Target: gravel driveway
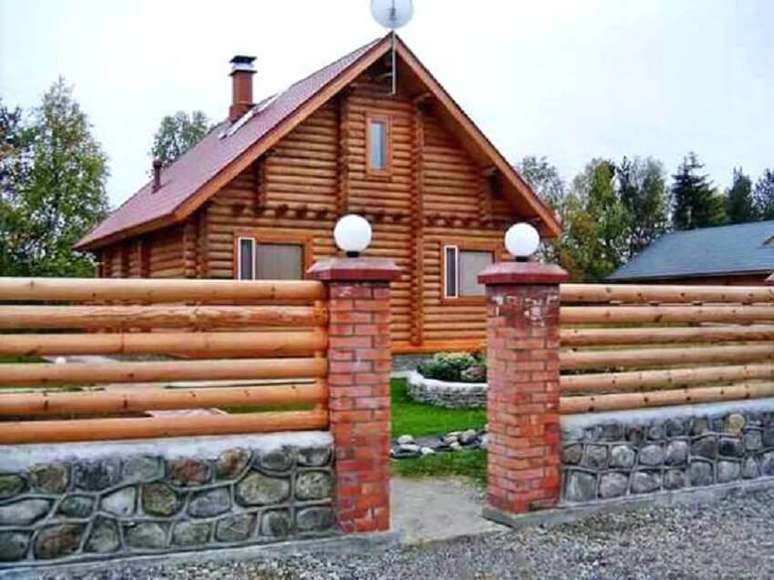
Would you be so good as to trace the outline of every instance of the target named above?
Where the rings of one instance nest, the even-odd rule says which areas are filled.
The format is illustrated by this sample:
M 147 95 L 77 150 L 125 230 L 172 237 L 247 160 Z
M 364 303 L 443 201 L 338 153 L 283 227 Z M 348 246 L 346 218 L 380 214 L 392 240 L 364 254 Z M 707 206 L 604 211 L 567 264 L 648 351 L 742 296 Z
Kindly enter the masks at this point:
M 223 564 L 191 564 L 167 568 L 142 568 L 110 566 L 110 570 L 81 577 L 91 580 L 197 579 L 208 580 L 225 578 L 260 580 L 292 579 L 436 579 L 563 578 L 774 578 L 774 493 L 772 489 L 695 507 L 658 508 L 619 514 L 598 515 L 579 523 L 563 525 L 548 529 L 534 528 L 517 531 L 500 532 L 391 550 L 383 553 L 352 556 L 297 556 L 279 561 Z

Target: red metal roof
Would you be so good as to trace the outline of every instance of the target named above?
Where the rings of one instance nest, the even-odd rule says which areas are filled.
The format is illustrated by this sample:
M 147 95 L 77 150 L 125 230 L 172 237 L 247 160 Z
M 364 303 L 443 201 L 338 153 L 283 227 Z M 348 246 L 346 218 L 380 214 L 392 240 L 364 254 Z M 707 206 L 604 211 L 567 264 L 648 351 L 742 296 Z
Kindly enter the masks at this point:
M 75 248 L 81 248 L 125 230 L 169 216 L 211 179 L 332 81 L 356 62 L 383 39 L 379 38 L 369 43 L 292 85 L 286 90 L 275 97 L 266 98 L 246 115 L 254 115 L 230 135 L 223 136 L 233 125 L 227 120 L 217 125 L 198 143 L 174 162 L 161 171 L 161 188 L 152 192 L 152 181 L 147 183 L 76 244 Z

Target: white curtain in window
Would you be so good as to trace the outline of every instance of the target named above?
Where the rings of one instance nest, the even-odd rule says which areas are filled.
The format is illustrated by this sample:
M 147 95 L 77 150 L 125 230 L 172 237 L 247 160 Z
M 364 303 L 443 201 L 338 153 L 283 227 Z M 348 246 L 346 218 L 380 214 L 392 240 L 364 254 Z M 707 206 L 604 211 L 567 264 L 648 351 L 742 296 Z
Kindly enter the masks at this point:
M 485 295 L 485 289 L 483 285 L 479 284 L 477 278 L 479 273 L 484 270 L 487 266 L 493 263 L 493 253 L 485 251 L 473 251 L 459 250 L 459 284 L 461 296 L 481 296 Z
M 299 280 L 303 278 L 303 246 L 296 244 L 265 244 L 258 242 L 256 249 L 256 278 L 268 280 Z

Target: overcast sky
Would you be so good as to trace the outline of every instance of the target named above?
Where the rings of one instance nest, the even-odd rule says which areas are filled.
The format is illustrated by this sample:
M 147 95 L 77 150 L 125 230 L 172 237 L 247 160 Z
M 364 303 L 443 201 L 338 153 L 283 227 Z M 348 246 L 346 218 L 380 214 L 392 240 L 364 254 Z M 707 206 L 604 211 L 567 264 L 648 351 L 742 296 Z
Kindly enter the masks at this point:
M 687 150 L 695 150 L 717 184 L 727 187 L 733 167 L 740 165 L 755 178 L 774 160 L 774 0 L 415 0 L 415 18 L 400 34 L 444 86 L 512 162 L 528 154 L 546 155 L 568 180 L 592 157 L 653 156 L 662 160 L 671 174 Z M 124 200 L 146 180 L 152 136 L 164 114 L 202 109 L 214 121 L 226 116 L 230 95 L 227 61 L 236 53 L 257 55 L 256 97 L 276 91 L 384 32 L 371 18 L 368 0 L 180 0 L 0 0 L 0 94 L 7 104 L 31 107 L 59 74 L 71 83 L 110 159 L 109 195 L 114 206 Z

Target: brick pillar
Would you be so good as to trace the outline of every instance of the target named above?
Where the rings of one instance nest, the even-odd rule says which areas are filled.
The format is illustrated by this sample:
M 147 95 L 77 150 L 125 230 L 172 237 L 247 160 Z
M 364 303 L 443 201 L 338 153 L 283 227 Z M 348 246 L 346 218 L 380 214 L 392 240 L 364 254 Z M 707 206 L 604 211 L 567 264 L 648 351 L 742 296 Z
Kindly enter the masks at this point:
M 504 262 L 491 265 L 479 275 L 479 281 L 486 285 L 488 309 L 487 333 L 488 393 L 487 403 L 489 430 L 488 461 L 488 504 L 496 512 L 516 514 L 551 506 L 558 501 L 560 493 L 559 360 L 559 284 L 567 278 L 567 273 L 557 266 L 530 262 Z M 485 510 L 485 515 L 492 515 L 492 510 Z
M 336 487 L 335 511 L 339 528 L 346 533 L 388 530 L 390 526 L 389 489 L 390 396 L 389 383 L 392 362 L 389 321 L 390 282 L 400 275 L 399 270 L 391 260 L 359 258 L 337 258 L 317 263 L 307 272 L 307 277 L 325 282 L 328 288 L 329 320 L 328 375 L 330 427 L 334 439 Z

